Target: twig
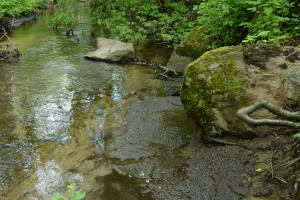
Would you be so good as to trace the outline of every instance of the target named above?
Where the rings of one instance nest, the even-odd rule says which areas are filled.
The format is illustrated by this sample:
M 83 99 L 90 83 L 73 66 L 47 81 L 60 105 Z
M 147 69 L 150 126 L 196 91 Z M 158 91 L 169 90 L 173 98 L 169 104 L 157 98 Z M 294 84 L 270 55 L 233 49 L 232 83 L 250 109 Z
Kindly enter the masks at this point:
M 283 166 L 286 168 L 287 168 L 294 164 L 300 160 L 300 157 L 299 157 L 295 159 L 294 159 L 286 164 L 286 165 Z
M 287 181 L 284 180 L 276 176 L 274 176 L 274 179 L 276 179 L 286 184 L 287 184 Z
M 8 35 L 7 34 L 7 33 L 4 27 L 1 27 L 2 31 L 3 31 L 3 35 L 0 39 L 0 40 L 4 38 L 2 37 L 6 37 L 9 41 L 12 45 L 13 44 Z
M 159 76 L 162 76 L 167 78 L 173 81 L 174 81 L 176 80 L 164 74 L 158 73 Z
M 165 70 L 164 74 L 170 71 L 174 73 L 176 75 L 178 75 L 177 71 L 173 70 L 163 66 L 159 65 L 158 64 L 159 67 Z
M 294 52 L 290 54 L 287 56 L 285 57 L 288 58 L 292 56 L 297 53 L 298 53 L 298 51 L 294 51 Z

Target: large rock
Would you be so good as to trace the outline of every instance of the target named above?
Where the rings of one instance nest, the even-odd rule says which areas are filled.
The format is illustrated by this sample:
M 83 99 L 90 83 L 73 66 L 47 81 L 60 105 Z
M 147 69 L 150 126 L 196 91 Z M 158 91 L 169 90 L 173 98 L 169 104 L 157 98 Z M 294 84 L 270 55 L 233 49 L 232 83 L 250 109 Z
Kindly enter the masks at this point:
M 182 80 L 182 76 L 186 67 L 190 64 L 193 60 L 189 57 L 182 56 L 177 54 L 175 50 L 174 50 L 170 58 L 168 64 L 167 62 L 166 68 L 172 70 L 167 75 L 171 77 L 174 77 L 174 80 L 167 80 L 163 82 L 164 87 L 166 96 L 178 96 L 179 94 L 181 84 Z M 175 73 L 173 72 L 174 70 L 175 72 Z
M 190 64 L 186 69 L 180 95 L 186 109 L 196 124 L 204 130 L 205 134 L 212 135 L 227 132 L 241 134 L 249 133 L 264 134 L 271 130 L 267 127 L 255 127 L 249 126 L 242 121 L 236 114 L 239 109 L 253 104 L 259 100 L 266 100 L 280 107 L 289 106 L 292 108 L 300 105 L 300 60 L 299 55 L 300 49 L 291 47 L 279 47 L 267 45 L 259 45 L 261 46 L 239 47 L 225 47 L 207 52 L 198 59 Z M 273 119 L 276 117 L 265 110 L 260 110 L 250 115 L 254 118 L 262 118 Z
M 198 58 L 200 56 L 205 52 L 206 52 L 209 45 L 209 41 L 208 43 L 204 38 L 205 35 L 203 29 L 200 27 L 194 27 L 192 30 L 185 39 L 180 45 L 176 47 L 176 53 L 179 55 L 192 58 L 194 60 Z
M 89 53 L 84 56 L 87 59 L 110 62 L 127 62 L 131 59 L 135 57 L 134 49 L 132 43 L 126 43 L 116 40 L 109 39 L 103 38 L 99 38 L 97 39 L 98 43 L 98 49 L 95 51 Z
M 176 51 L 173 51 L 173 52 L 170 59 L 169 60 L 166 67 L 169 69 L 173 70 L 180 73 L 183 73 L 186 67 L 193 61 L 192 58 L 184 56 L 182 56 L 176 53 Z

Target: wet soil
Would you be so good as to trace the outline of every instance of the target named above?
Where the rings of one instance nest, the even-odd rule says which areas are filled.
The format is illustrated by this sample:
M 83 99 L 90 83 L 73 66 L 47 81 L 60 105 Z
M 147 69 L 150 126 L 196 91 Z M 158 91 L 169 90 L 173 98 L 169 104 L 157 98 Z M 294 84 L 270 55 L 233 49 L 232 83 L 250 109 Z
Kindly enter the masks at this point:
M 206 147 L 199 141 L 194 141 L 196 137 L 196 130 L 194 124 L 188 119 L 181 103 L 179 97 L 174 97 L 156 98 L 153 97 L 137 102 L 132 105 L 125 118 L 121 127 L 116 133 L 113 144 L 114 149 L 110 156 L 112 161 L 113 171 L 118 174 L 124 179 L 135 179 L 140 182 L 140 188 L 130 188 L 137 191 L 137 199 L 238 199 L 240 195 L 235 192 L 231 187 L 243 194 L 248 194 L 248 183 L 244 181 L 249 173 L 250 166 L 246 159 L 246 154 L 241 148 L 232 146 L 224 147 Z M 128 190 L 129 188 L 124 185 L 119 187 Z M 118 194 L 117 190 L 114 194 Z M 113 188 L 106 188 L 110 190 Z
M 292 160 L 290 148 L 293 141 L 289 135 L 280 134 L 279 130 L 274 130 L 274 134 L 262 137 L 244 139 L 231 137 L 226 139 L 237 145 L 203 144 L 193 122 L 188 119 L 179 97 L 173 96 L 167 97 L 150 97 L 132 104 L 121 124 L 115 132 L 112 141 L 112 152 L 108 156 L 112 166 L 112 173 L 105 178 L 116 181 L 105 186 L 101 199 L 192 199 L 197 200 L 220 199 L 290 199 L 294 180 L 292 166 L 286 167 L 287 163 Z M 165 83 L 166 89 L 170 89 L 171 83 Z M 177 85 L 175 81 L 173 87 Z

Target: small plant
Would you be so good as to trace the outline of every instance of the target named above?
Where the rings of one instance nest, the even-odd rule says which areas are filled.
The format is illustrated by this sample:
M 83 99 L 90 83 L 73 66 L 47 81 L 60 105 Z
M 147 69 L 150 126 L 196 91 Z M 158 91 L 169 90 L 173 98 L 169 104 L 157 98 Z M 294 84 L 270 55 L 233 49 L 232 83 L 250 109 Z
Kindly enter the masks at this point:
M 86 194 L 86 192 L 82 189 L 78 190 L 76 184 L 74 183 L 67 185 L 68 192 L 69 194 L 69 198 L 67 198 L 63 197 L 58 194 L 53 195 L 51 199 L 52 200 L 81 200 L 85 198 Z

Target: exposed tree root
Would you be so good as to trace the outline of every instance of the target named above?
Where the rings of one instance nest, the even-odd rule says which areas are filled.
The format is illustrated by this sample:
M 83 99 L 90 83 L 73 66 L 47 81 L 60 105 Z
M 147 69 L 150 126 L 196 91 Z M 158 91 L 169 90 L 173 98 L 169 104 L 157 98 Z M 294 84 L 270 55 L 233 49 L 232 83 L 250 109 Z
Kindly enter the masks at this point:
M 248 107 L 242 108 L 238 110 L 237 115 L 247 124 L 253 126 L 260 126 L 264 125 L 273 126 L 281 126 L 290 128 L 299 129 L 300 127 L 300 112 L 291 112 L 283 109 L 268 102 L 264 100 L 261 100 L 252 105 Z M 249 115 L 258 110 L 262 108 L 264 108 L 276 115 L 284 118 L 284 120 L 278 119 L 254 119 L 249 116 Z

